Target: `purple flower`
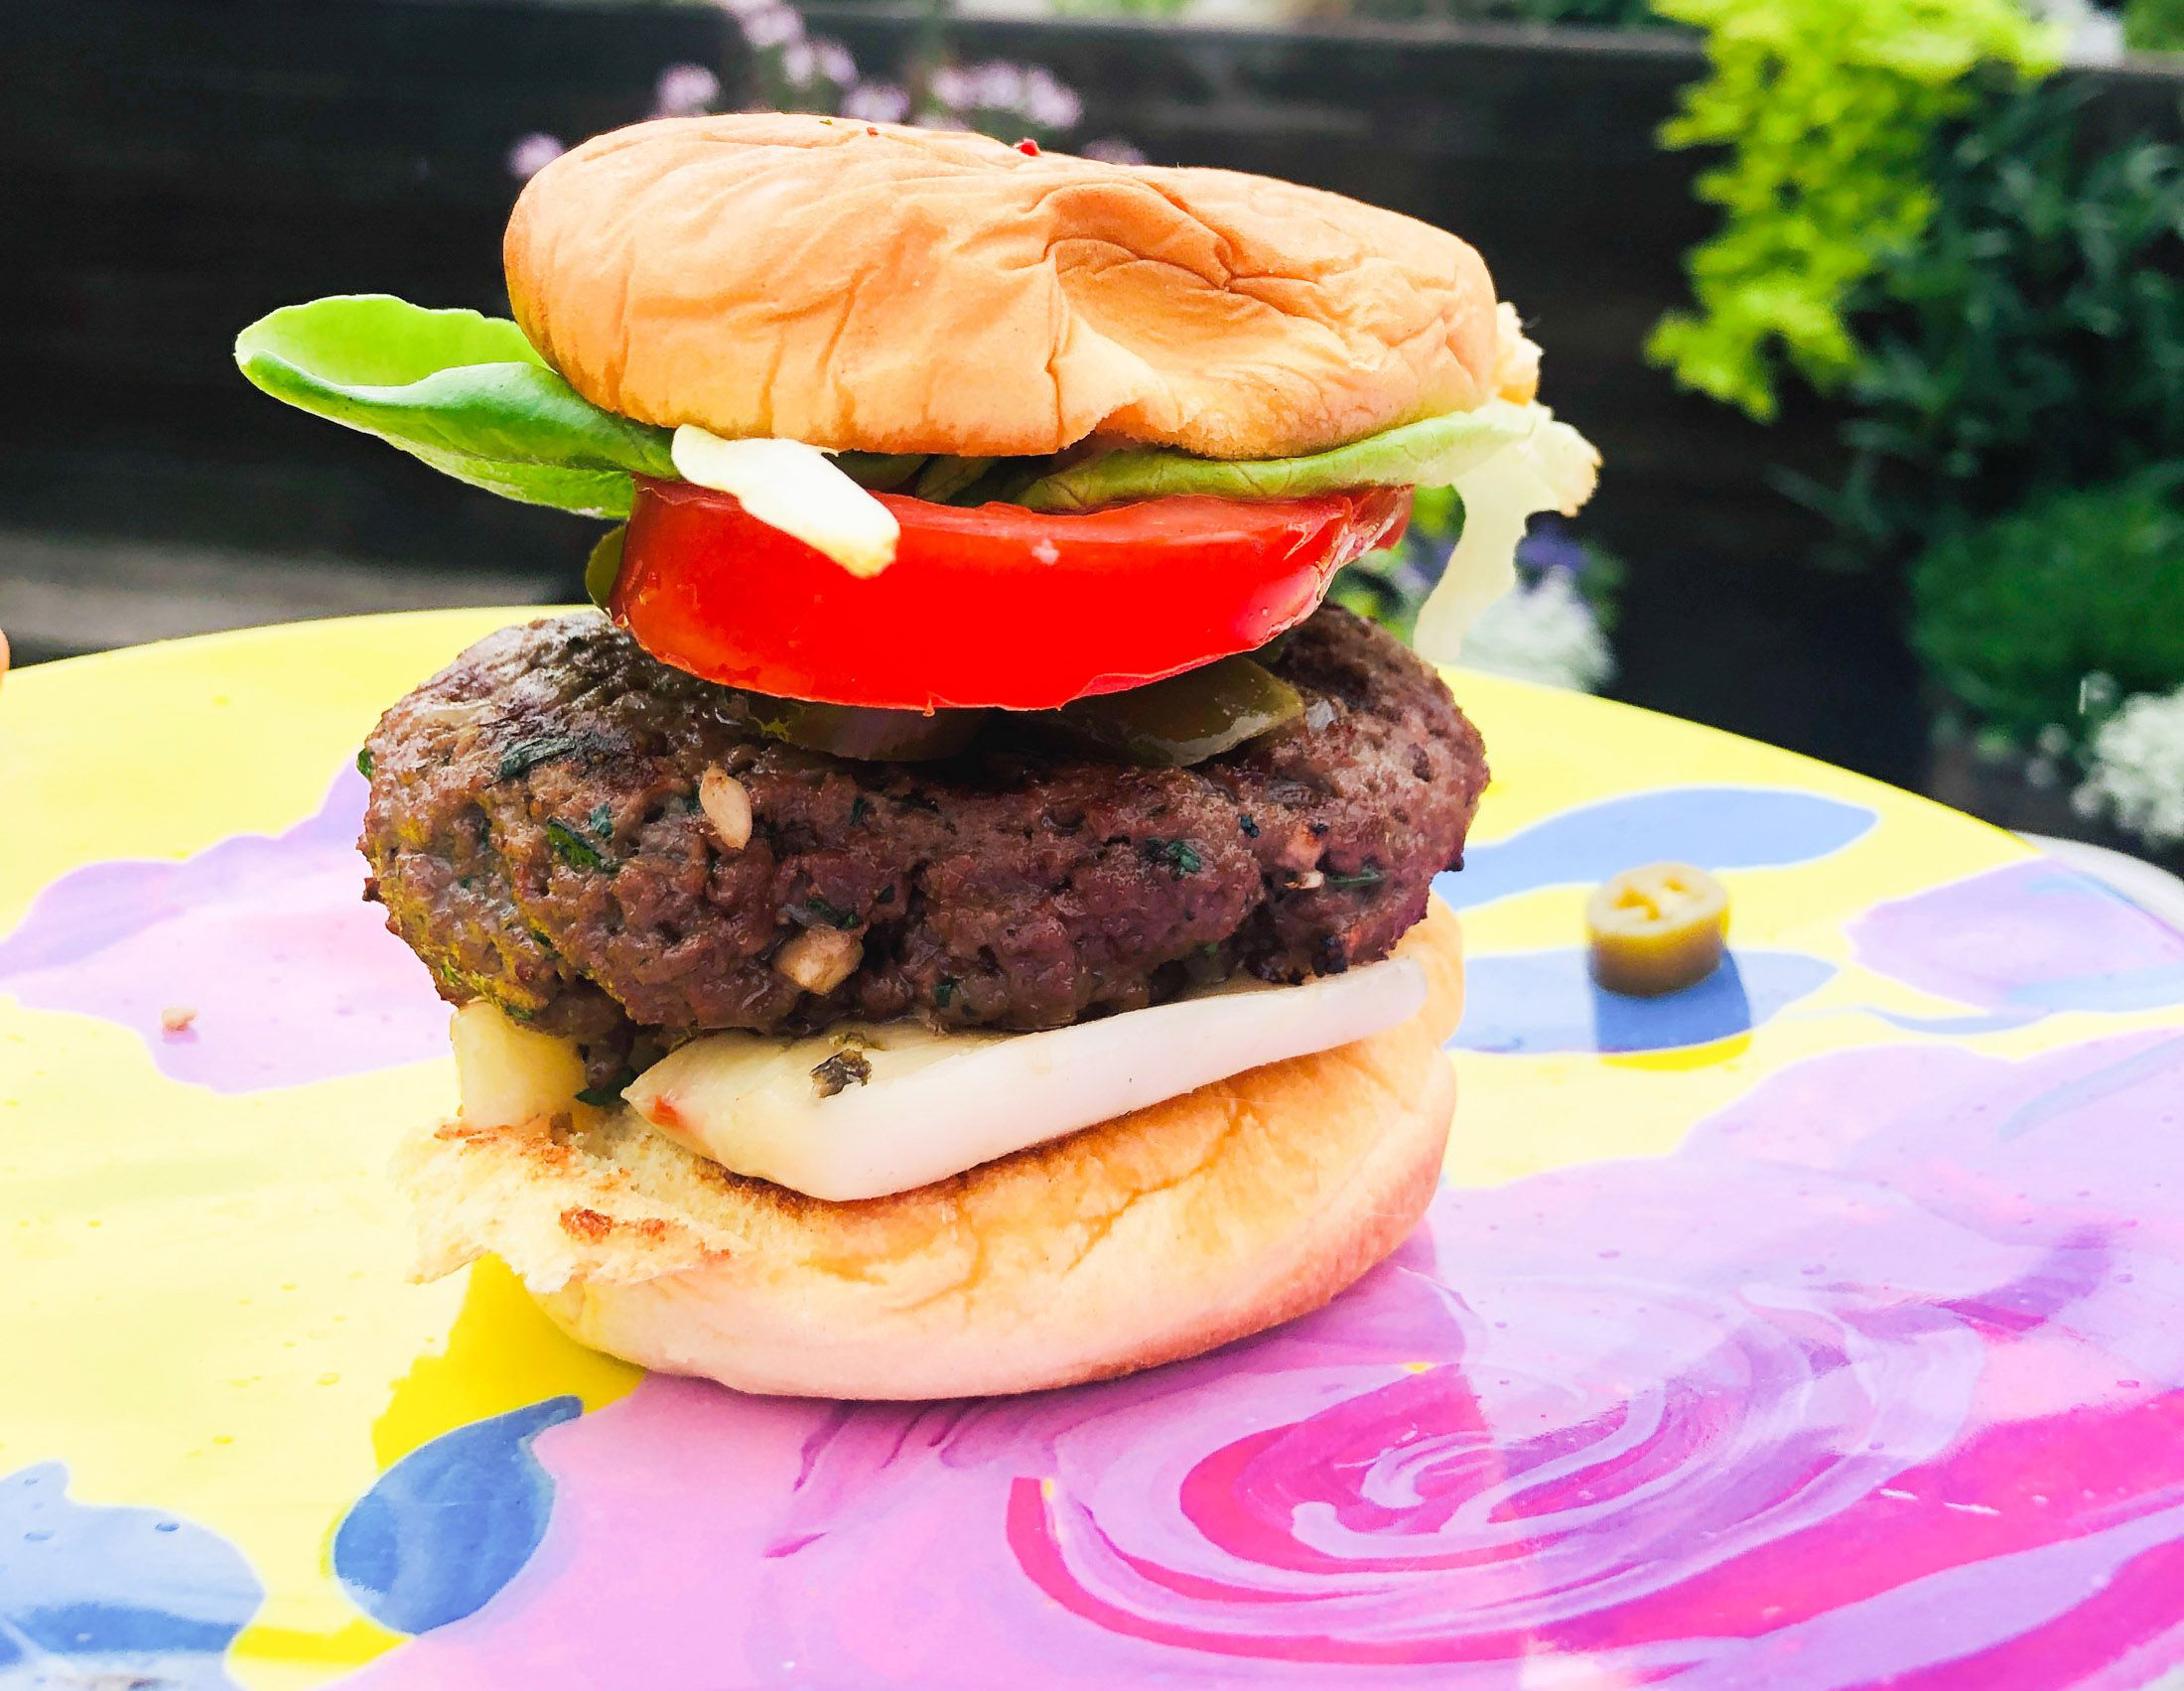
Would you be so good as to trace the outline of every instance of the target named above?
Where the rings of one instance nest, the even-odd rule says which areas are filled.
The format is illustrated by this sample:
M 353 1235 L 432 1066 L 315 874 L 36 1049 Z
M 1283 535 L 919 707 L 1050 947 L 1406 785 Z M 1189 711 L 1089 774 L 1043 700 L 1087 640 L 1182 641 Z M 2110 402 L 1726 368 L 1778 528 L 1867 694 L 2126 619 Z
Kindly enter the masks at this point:
M 1517 556 L 1521 565 L 1540 574 L 1566 573 L 1572 577 L 1583 574 L 1586 564 L 1586 555 L 1582 544 L 1570 535 L 1565 526 L 1551 517 L 1543 517 L 1535 522 L 1520 544 Z
M 1033 123 L 1049 129 L 1064 130 L 1074 127 L 1082 118 L 1083 108 L 1081 97 L 1043 69 L 1034 68 L 1024 76 L 1023 110 Z
M 660 115 L 671 116 L 696 114 L 708 110 L 721 93 L 720 80 L 712 70 L 696 64 L 678 64 L 665 69 L 657 78 L 655 93 L 656 110 Z
M 909 113 L 910 99 L 906 90 L 897 84 L 883 82 L 866 82 L 845 91 L 841 104 L 841 115 L 862 121 L 894 123 L 902 121 Z
M 976 102 L 977 84 L 972 72 L 962 67 L 946 66 L 935 70 L 930 79 L 929 87 L 932 97 L 941 104 L 955 111 L 962 111 Z
M 509 174 L 519 180 L 528 180 L 566 151 L 564 144 L 555 137 L 538 131 L 524 136 L 510 146 L 504 163 Z
M 773 9 L 780 0 L 715 0 L 723 9 L 741 21 L 760 12 Z
M 846 90 L 854 86 L 858 79 L 858 69 L 852 55 L 837 42 L 822 39 L 812 44 L 817 67 L 821 75 L 838 88 Z
M 815 77 L 817 66 L 816 53 L 807 41 L 794 41 L 782 49 L 780 65 L 782 75 L 793 86 L 799 88 L 809 87 Z
M 1025 73 L 1021 67 L 998 61 L 971 68 L 968 72 L 972 94 L 965 104 L 975 108 L 1015 110 L 1021 107 L 1025 89 Z
M 752 50 L 760 51 L 783 46 L 803 39 L 802 21 L 794 11 L 784 5 L 772 4 L 739 14 L 739 19 L 746 41 Z
M 1148 161 L 1146 155 L 1127 142 L 1115 137 L 1101 137 L 1085 144 L 1079 150 L 1084 157 L 1112 164 L 1132 166 L 1145 165 Z

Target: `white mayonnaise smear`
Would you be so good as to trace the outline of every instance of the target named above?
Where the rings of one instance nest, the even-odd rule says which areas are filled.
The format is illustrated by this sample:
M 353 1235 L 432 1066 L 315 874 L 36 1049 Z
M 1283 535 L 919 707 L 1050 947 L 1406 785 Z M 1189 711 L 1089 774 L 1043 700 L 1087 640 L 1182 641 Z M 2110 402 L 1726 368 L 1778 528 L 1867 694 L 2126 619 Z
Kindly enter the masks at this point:
M 900 527 L 892 513 L 816 447 L 788 439 L 723 439 L 694 424 L 677 427 L 670 444 L 672 462 L 684 481 L 735 496 L 752 517 L 811 546 L 857 577 L 877 575 L 894 560 Z
M 834 1202 L 907 1191 L 1261 1065 L 1349 1043 L 1392 1027 L 1420 1011 L 1427 997 L 1424 972 L 1409 959 L 1389 960 L 1295 986 L 1230 983 L 1195 997 L 1055 1030 L 1024 1034 L 929 1030 L 912 1022 L 843 1027 L 792 1042 L 742 1032 L 715 1033 L 685 1045 L 638 1077 L 623 1096 L 640 1115 L 666 1136 L 736 1172 Z

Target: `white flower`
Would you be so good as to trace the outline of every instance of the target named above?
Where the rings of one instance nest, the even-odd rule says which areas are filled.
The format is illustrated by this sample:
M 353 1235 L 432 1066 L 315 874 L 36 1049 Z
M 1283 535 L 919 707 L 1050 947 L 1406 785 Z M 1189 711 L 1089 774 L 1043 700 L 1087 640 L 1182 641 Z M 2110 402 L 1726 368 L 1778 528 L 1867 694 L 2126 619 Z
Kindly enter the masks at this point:
M 898 85 L 885 82 L 867 82 L 846 91 L 841 102 L 841 115 L 858 120 L 872 122 L 900 122 L 908 115 L 911 101 L 906 90 Z
M 511 176 L 526 181 L 555 160 L 567 149 L 556 137 L 543 133 L 532 133 L 521 138 L 510 147 L 505 159 L 505 166 Z
M 710 69 L 694 64 L 678 64 L 665 69 L 658 76 L 655 91 L 656 112 L 664 116 L 692 115 L 708 110 L 721 92 L 720 80 Z
M 1613 677 L 1615 666 L 1611 650 L 1591 611 L 1564 571 L 1546 573 L 1534 586 L 1520 585 L 1481 612 L 1464 636 L 1459 658 L 1467 666 L 1551 685 L 1593 692 Z
M 2073 797 L 2083 815 L 2112 814 L 2117 824 L 2157 850 L 2184 845 L 2184 686 L 2167 695 L 2135 694 L 2097 732 L 2092 741 L 2089 777 Z
M 783 46 L 802 39 L 803 31 L 801 20 L 793 10 L 781 5 L 769 5 L 741 14 L 739 20 L 746 41 L 751 49 L 760 51 Z
M 816 64 L 819 73 L 841 90 L 854 86 L 858 78 L 858 70 L 852 55 L 837 42 L 822 39 L 813 44 Z
M 2062 55 L 2069 64 L 2085 66 L 2116 65 L 2123 58 L 2125 49 L 2123 19 L 2087 0 L 2030 0 L 2027 9 L 2036 17 L 2057 27 L 2062 36 Z
M 815 78 L 817 68 L 817 55 L 809 42 L 797 41 L 784 48 L 781 55 L 781 70 L 784 77 L 793 87 L 802 88 L 809 86 Z

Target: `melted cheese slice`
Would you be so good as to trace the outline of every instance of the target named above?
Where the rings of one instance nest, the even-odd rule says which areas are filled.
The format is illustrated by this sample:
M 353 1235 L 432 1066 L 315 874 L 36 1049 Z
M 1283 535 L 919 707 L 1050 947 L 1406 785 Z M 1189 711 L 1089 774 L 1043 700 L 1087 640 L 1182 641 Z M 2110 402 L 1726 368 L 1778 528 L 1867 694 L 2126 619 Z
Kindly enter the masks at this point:
M 717 1033 L 686 1044 L 640 1076 L 625 1092 L 626 1101 L 660 1132 L 731 1170 L 830 1201 L 850 1201 L 907 1191 L 1272 1061 L 1333 1048 L 1387 1029 L 1418 1013 L 1427 998 L 1424 974 L 1411 960 L 1391 959 L 1295 987 L 1231 983 L 1199 996 L 1051 1031 L 1024 1034 L 932 1031 L 911 1022 L 844 1028 L 793 1042 L 745 1033 Z M 860 1057 L 870 1075 L 828 1091 Z
M 735 496 L 752 517 L 811 546 L 855 576 L 877 575 L 894 560 L 900 526 L 891 512 L 815 447 L 788 439 L 723 439 L 696 425 L 682 425 L 673 435 L 669 452 L 677 472 L 690 483 Z

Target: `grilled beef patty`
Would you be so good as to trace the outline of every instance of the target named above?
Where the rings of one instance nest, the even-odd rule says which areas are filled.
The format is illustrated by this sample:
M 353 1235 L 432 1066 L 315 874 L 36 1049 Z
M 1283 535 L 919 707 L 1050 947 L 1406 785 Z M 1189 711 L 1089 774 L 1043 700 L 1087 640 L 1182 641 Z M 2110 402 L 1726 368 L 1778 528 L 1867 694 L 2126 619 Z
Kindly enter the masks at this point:
M 1480 740 L 1431 668 L 1375 626 L 1330 607 L 1305 622 L 1268 664 L 1300 692 L 1306 709 L 1291 726 L 1187 770 L 1154 770 L 985 744 L 941 764 L 859 763 L 788 747 L 745 727 L 733 693 L 656 661 L 597 613 L 549 619 L 489 635 L 386 713 L 368 742 L 371 792 L 361 844 L 391 928 L 425 960 L 451 1002 L 486 996 L 523 1021 L 580 1039 L 604 1078 L 629 1055 L 706 1029 L 811 1030 L 845 1017 L 1030 1029 L 1155 1003 L 1185 983 L 1244 971 L 1286 982 L 1380 958 L 1424 913 L 1432 875 L 1456 863 L 1487 773 Z M 857 965 L 829 992 L 808 993 L 774 965 L 784 942 L 815 926 L 856 940 Z M 698 803 L 701 778 L 715 766 L 744 786 L 753 820 L 747 844 L 730 850 Z

